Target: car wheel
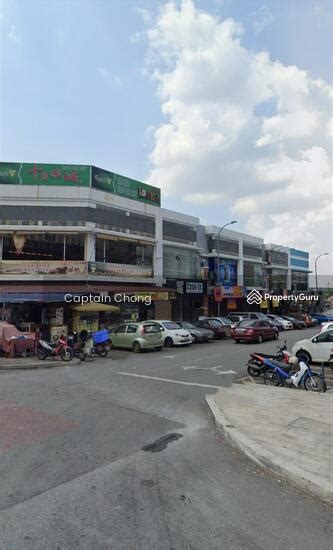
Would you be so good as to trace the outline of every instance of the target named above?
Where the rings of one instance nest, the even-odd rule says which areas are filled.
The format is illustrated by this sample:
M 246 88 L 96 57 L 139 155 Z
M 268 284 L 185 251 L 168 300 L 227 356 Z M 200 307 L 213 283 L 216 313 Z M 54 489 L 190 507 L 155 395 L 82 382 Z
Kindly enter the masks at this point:
M 139 343 L 139 341 L 138 343 L 137 341 L 133 343 L 132 348 L 133 352 L 138 353 L 142 352 L 141 351 L 141 347 Z
M 299 360 L 305 360 L 306 363 L 311 364 L 312 362 L 312 358 L 310 354 L 306 351 L 301 349 L 296 354 Z
M 162 349 L 162 347 L 160 346 L 156 347 L 155 348 L 156 351 L 161 351 Z
M 276 331 L 274 334 L 274 338 L 276 341 L 279 337 L 279 335 Z
M 165 341 L 164 343 L 165 347 L 172 347 L 174 345 L 173 341 L 171 337 L 167 337 L 166 339 L 165 337 Z
M 258 340 L 257 338 L 258 343 L 262 343 L 263 342 L 263 338 L 262 335 L 259 335 Z

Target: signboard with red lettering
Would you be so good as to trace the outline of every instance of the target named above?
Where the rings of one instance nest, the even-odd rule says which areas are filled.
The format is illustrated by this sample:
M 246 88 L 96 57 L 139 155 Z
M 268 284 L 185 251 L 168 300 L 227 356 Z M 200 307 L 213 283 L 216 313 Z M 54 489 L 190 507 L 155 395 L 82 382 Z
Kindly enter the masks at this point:
M 0 165 L 0 183 L 7 184 L 36 185 L 50 185 L 81 186 L 90 187 L 90 167 L 86 165 L 73 165 L 51 164 L 29 163 L 6 163 L 2 162 Z
M 222 302 L 222 291 L 221 287 L 216 286 L 215 288 L 214 286 L 214 301 L 217 302 Z

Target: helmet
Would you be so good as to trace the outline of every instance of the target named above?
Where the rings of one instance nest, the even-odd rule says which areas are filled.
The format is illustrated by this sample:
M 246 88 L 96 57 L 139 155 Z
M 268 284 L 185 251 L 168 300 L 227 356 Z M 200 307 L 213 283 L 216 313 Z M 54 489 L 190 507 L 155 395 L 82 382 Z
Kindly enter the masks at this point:
M 290 364 L 297 365 L 299 364 L 299 361 L 297 357 L 293 355 L 291 355 L 288 360 L 289 365 Z

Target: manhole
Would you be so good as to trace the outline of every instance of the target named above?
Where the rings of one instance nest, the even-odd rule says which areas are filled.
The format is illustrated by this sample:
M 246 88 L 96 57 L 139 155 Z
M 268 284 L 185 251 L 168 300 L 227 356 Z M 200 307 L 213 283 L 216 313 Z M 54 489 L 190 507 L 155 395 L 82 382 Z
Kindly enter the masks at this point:
M 166 448 L 168 444 L 179 439 L 183 437 L 183 435 L 178 433 L 170 433 L 160 438 L 156 441 L 142 447 L 142 450 L 146 452 L 160 452 Z

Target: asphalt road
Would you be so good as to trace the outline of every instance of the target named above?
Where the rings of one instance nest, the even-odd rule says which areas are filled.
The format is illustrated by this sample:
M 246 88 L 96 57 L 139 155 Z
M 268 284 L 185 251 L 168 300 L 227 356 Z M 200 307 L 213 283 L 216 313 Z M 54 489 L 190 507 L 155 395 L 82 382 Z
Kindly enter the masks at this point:
M 111 359 L 102 359 L 76 366 L 1 373 L 1 407 L 6 423 L 2 423 L 0 447 L 2 489 L 0 497 L 1 519 L 0 549 L 5 550 L 75 549 L 111 550 L 225 550 L 332 549 L 331 509 L 263 471 L 221 439 L 208 415 L 204 396 L 246 374 L 244 366 L 250 350 L 275 351 L 276 341 L 260 345 L 238 344 L 226 340 L 183 348 L 136 354 L 124 351 L 112 351 Z M 305 330 L 287 333 L 288 344 L 315 332 Z M 167 434 L 175 434 L 169 439 L 148 447 Z

